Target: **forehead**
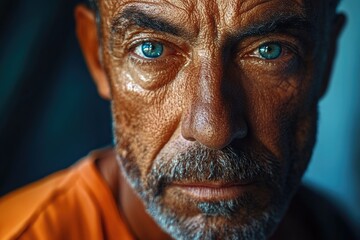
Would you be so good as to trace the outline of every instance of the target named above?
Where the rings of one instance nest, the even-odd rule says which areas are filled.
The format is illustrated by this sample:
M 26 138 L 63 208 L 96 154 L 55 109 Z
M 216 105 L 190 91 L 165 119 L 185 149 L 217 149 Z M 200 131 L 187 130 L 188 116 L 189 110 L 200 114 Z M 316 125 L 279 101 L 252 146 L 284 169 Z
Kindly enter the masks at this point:
M 179 26 L 187 31 L 187 36 L 204 37 L 206 38 L 220 36 L 232 35 L 255 23 L 259 26 L 263 23 L 268 23 L 279 18 L 285 19 L 293 17 L 304 20 L 318 28 L 319 21 L 314 20 L 314 15 L 320 16 L 322 11 L 319 0 L 210 0 L 140 0 L 100 0 L 100 7 L 101 15 L 111 33 L 114 22 L 126 14 L 140 13 L 155 18 L 160 18 L 175 26 Z
M 140 1 L 136 0 L 100 0 L 100 4 L 102 12 L 107 17 L 114 18 L 125 9 L 132 7 L 156 15 L 173 19 L 180 19 L 183 24 L 213 22 L 222 23 L 226 25 L 230 25 L 235 22 L 254 17 L 269 16 L 281 14 L 285 12 L 294 12 L 305 16 L 308 15 L 307 9 L 316 7 L 318 1 L 296 0 L 210 0 L 144 0 Z

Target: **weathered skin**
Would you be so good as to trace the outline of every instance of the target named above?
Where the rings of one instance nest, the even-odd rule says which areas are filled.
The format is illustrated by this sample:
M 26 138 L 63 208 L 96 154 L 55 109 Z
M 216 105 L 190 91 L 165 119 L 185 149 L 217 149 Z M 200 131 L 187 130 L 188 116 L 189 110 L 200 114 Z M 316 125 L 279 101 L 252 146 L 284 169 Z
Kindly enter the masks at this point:
M 264 226 L 264 234 L 258 237 L 270 236 L 294 192 L 309 161 L 315 140 L 318 102 L 326 90 L 333 56 L 335 52 L 337 36 L 343 21 L 342 16 L 333 19 L 325 14 L 323 3 L 298 0 L 238 0 L 234 1 L 182 0 L 164 0 L 124 1 L 100 0 L 99 5 L 101 18 L 100 29 L 97 33 L 95 19 L 91 12 L 82 6 L 77 8 L 78 35 L 90 70 L 102 96 L 111 99 L 119 162 L 123 169 L 123 177 L 129 181 L 120 181 L 120 190 L 116 190 L 116 181 L 110 177 L 104 177 L 112 184 L 119 206 L 135 235 L 140 239 L 169 238 L 144 211 L 142 204 L 155 198 L 151 193 L 161 190 L 157 200 L 162 207 L 178 216 L 193 218 L 207 226 L 213 224 L 219 228 L 245 225 L 254 219 L 258 219 L 265 212 L 276 211 L 275 215 Z M 206 149 L 216 156 L 227 147 L 245 154 L 247 161 L 252 161 L 265 169 L 269 168 L 274 175 L 274 187 L 259 176 L 243 191 L 253 204 L 243 206 L 231 219 L 221 216 L 212 217 L 211 224 L 197 207 L 198 201 L 192 199 L 177 188 L 171 182 L 154 191 L 149 189 L 158 184 L 149 176 L 164 164 L 169 169 L 173 158 L 192 149 Z M 135 53 L 135 48 L 145 40 L 164 44 L 164 54 L 156 59 L 146 59 Z M 259 46 L 267 42 L 276 42 L 282 45 L 281 56 L 273 60 L 262 59 L 258 51 Z M 164 32 L 139 25 L 135 19 L 145 14 L 152 19 L 158 18 L 172 26 Z M 264 31 L 275 21 L 282 27 L 270 32 Z M 103 174 L 113 163 L 100 164 Z M 142 194 L 141 201 L 131 189 Z M 280 24 L 278 22 L 293 22 L 293 24 Z

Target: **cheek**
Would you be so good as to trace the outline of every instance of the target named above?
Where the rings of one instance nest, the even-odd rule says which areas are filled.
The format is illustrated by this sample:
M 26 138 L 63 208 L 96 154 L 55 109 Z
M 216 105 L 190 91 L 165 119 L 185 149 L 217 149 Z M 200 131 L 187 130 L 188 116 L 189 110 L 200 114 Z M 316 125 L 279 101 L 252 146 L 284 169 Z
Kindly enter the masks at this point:
M 280 79 L 278 75 L 274 76 L 261 74 L 257 71 L 243 71 L 242 78 L 246 84 L 243 84 L 246 105 L 247 119 L 249 126 L 250 139 L 261 143 L 273 153 L 279 159 L 283 161 L 289 158 L 292 151 L 293 141 L 296 141 L 295 136 L 298 126 L 297 122 L 301 111 L 305 111 L 304 100 L 309 96 L 304 96 L 305 90 L 310 86 L 306 86 L 306 82 L 310 82 L 305 73 L 282 75 Z
M 139 75 L 133 73 L 126 66 L 116 67 L 115 64 L 109 64 L 110 68 L 109 75 L 111 76 L 112 102 L 115 132 L 117 139 L 118 150 L 122 157 L 129 159 L 136 162 L 143 177 L 150 171 L 152 163 L 159 152 L 174 134 L 180 121 L 182 101 L 180 91 L 174 91 L 178 88 L 172 83 L 154 90 L 148 90 L 138 84 L 139 79 Z

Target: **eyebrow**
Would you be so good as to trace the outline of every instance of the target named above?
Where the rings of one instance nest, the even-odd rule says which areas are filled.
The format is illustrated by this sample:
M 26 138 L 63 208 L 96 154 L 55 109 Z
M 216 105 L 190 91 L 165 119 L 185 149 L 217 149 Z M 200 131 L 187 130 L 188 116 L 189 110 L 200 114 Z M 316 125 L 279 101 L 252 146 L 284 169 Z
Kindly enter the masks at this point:
M 117 32 L 117 29 L 127 27 L 130 25 L 135 25 L 142 28 L 147 29 L 151 29 L 158 32 L 162 32 L 181 37 L 189 37 L 190 35 L 186 30 L 174 25 L 166 20 L 159 17 L 151 16 L 137 8 L 133 6 L 125 8 L 122 12 L 112 23 L 111 28 L 113 32 Z
M 309 20 L 302 16 L 293 13 L 291 14 L 280 14 L 276 16 L 269 18 L 272 20 L 263 20 L 259 22 L 255 22 L 255 23 L 248 26 L 243 29 L 240 29 L 236 35 L 236 39 L 243 39 L 248 37 L 257 36 L 262 36 L 267 35 L 273 33 L 283 33 L 291 31 L 291 30 L 301 32 L 305 32 L 309 34 L 312 34 L 314 30 L 313 24 Z
M 310 21 L 301 15 L 293 13 L 280 13 L 276 15 L 268 17 L 258 22 L 253 23 L 237 31 L 234 36 L 229 37 L 232 39 L 241 40 L 248 37 L 262 36 L 273 33 L 280 32 L 286 32 L 291 30 L 312 33 L 314 29 Z M 125 29 L 131 25 L 135 25 L 141 28 L 153 30 L 157 32 L 162 32 L 187 39 L 193 38 L 193 34 L 180 27 L 177 26 L 158 16 L 152 16 L 134 6 L 131 6 L 123 10 L 117 18 L 112 22 L 111 27 L 113 33 L 118 32 L 118 29 Z

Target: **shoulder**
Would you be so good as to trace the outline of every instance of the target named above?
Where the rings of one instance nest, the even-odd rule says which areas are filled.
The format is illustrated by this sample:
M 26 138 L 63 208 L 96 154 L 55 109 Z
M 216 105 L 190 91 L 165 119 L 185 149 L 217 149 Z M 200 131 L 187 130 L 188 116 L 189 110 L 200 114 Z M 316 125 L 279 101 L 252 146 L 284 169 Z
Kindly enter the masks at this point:
M 37 227 L 45 227 L 42 222 L 47 222 L 50 224 L 54 218 L 59 219 L 58 215 L 62 215 L 62 219 L 65 219 L 70 216 L 68 211 L 71 204 L 76 204 L 72 198 L 74 197 L 76 189 L 80 183 L 81 184 L 79 171 L 79 167 L 73 167 L 53 174 L 37 182 L 31 184 L 0 198 L 0 239 L 14 239 L 20 237 L 22 234 L 30 229 Z M 85 162 L 90 160 L 85 158 L 80 162 Z

